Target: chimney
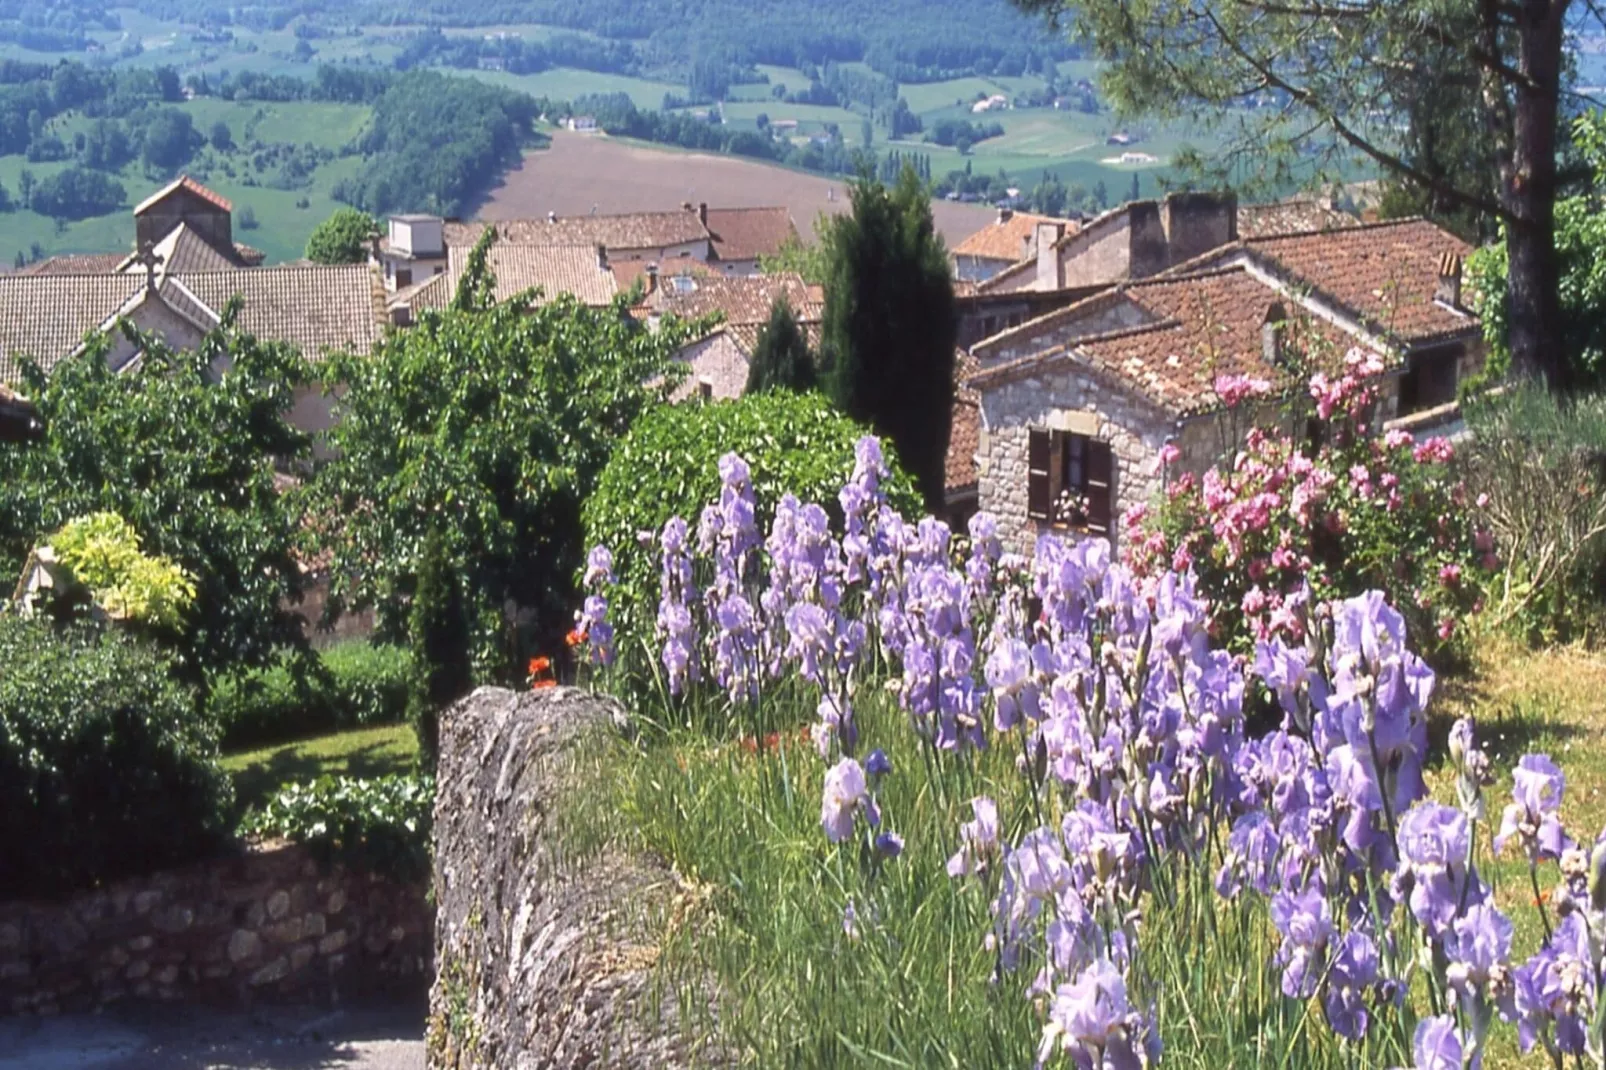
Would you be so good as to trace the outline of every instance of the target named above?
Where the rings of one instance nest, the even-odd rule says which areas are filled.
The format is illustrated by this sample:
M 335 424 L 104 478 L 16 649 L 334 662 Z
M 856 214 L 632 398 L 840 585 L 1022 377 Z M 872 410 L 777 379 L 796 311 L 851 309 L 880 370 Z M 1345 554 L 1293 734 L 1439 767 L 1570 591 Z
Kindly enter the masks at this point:
M 1064 265 L 1055 246 L 1065 232 L 1063 222 L 1045 221 L 1036 225 L 1036 244 L 1037 270 L 1035 288 L 1041 292 L 1064 289 Z
M 681 208 L 688 212 L 692 212 L 694 205 L 689 201 L 683 201 L 681 204 Z
M 1460 308 L 1462 261 L 1460 256 L 1452 251 L 1446 251 L 1439 259 L 1434 296 L 1434 300 L 1454 308 Z
M 1006 204 L 998 205 L 997 214 L 997 223 L 1002 224 L 1007 222 L 1013 217 L 1013 208 Z
M 595 247 L 598 267 L 602 270 L 608 270 L 609 266 L 606 247 L 604 244 L 598 243 Z
M 708 207 L 705 201 L 698 204 L 697 212 L 700 224 L 706 228 L 708 220 Z
M 1268 307 L 1261 326 L 1262 357 L 1267 365 L 1276 367 L 1282 364 L 1284 357 L 1283 349 L 1284 333 L 1287 318 L 1286 311 L 1281 302 L 1272 302 Z
M 547 220 L 550 223 L 556 223 L 558 218 L 556 211 L 548 211 Z
M 650 296 L 655 293 L 658 287 L 658 273 L 659 269 L 657 261 L 647 263 L 645 270 L 646 278 L 645 296 Z

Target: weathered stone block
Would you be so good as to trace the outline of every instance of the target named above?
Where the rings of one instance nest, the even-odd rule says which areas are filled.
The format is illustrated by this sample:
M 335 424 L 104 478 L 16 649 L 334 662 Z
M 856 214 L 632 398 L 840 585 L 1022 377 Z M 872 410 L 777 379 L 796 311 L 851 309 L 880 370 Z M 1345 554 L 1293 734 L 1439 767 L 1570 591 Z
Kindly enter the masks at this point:
M 228 955 L 230 962 L 237 964 L 258 954 L 261 947 L 261 941 L 257 933 L 244 929 L 238 929 L 231 935 L 228 945 Z
M 289 910 L 290 902 L 290 897 L 287 891 L 280 889 L 271 894 L 266 901 L 265 907 L 268 919 L 278 920 L 284 917 Z
M 259 986 L 281 980 L 290 973 L 289 959 L 285 956 L 280 956 L 250 975 L 248 983 L 253 986 Z

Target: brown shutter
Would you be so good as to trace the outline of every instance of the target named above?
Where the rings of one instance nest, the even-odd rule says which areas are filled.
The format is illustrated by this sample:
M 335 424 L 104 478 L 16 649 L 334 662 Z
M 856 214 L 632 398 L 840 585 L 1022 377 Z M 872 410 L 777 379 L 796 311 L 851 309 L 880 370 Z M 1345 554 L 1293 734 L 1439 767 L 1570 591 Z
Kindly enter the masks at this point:
M 1104 441 L 1089 439 L 1086 446 L 1086 483 L 1085 494 L 1088 505 L 1087 516 L 1089 531 L 1108 536 L 1112 527 L 1114 467 L 1110 444 Z
M 1029 433 L 1028 466 L 1028 518 L 1046 520 L 1050 517 L 1051 498 L 1050 469 L 1052 454 L 1051 434 L 1046 430 L 1032 429 Z

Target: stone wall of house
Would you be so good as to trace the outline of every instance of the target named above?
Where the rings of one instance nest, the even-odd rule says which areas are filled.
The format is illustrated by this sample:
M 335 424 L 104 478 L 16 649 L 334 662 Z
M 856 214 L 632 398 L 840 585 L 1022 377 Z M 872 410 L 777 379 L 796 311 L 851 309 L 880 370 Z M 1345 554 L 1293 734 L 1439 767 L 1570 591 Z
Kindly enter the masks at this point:
M 1001 536 L 1010 550 L 1030 556 L 1038 534 L 1050 529 L 1047 524 L 1027 517 L 1029 431 L 1034 428 L 1051 428 L 1088 434 L 1110 442 L 1115 464 L 1115 520 L 1130 506 L 1148 501 L 1162 488 L 1156 460 L 1167 439 L 1177 434 L 1176 421 L 1170 415 L 1111 380 L 1086 372 L 1061 369 L 991 387 L 983 393 L 979 506 L 997 516 Z
M 689 366 L 689 374 L 673 396 L 676 401 L 707 397 L 713 400 L 737 398 L 744 392 L 749 372 L 749 357 L 726 331 L 719 331 L 684 348 L 676 355 L 676 360 Z
M 426 1063 L 433 1070 L 612 1067 L 634 1070 L 720 1065 L 723 1060 L 682 1033 L 679 998 L 684 984 L 655 989 L 652 981 L 663 918 L 679 909 L 680 886 L 661 861 L 633 856 L 615 845 L 580 851 L 564 843 L 558 814 L 578 775 L 574 758 L 600 734 L 628 724 L 620 706 L 568 687 L 519 693 L 482 687 L 442 715 L 435 823 L 436 976 L 431 994 Z
M 326 872 L 299 846 L 279 845 L 122 881 L 57 902 L 0 902 L 0 1014 L 49 1014 L 73 1010 L 95 1010 L 128 998 L 235 1006 L 264 1002 L 338 1002 L 380 993 L 421 991 L 429 972 L 433 918 L 423 887 L 335 868 Z
M 1141 326 L 1152 320 L 1151 316 L 1135 303 L 1118 295 L 1092 303 L 1095 307 L 1062 316 L 1046 315 L 1038 320 L 1025 322 L 1012 332 L 996 336 L 973 350 L 983 368 L 990 367 L 1066 345 L 1072 341 L 1111 331 Z

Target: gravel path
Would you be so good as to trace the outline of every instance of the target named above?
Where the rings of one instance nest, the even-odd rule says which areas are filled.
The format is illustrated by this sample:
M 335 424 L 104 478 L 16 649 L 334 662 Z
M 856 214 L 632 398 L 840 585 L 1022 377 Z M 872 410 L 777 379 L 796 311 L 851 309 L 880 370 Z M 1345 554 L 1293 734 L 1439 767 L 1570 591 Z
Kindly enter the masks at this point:
M 232 1013 L 189 1007 L 158 1006 L 119 1008 L 96 1015 L 68 1015 L 44 1019 L 0 1020 L 0 1070 L 313 1070 L 424 1070 L 423 1007 L 339 1010 L 268 1008 L 249 1013 Z

